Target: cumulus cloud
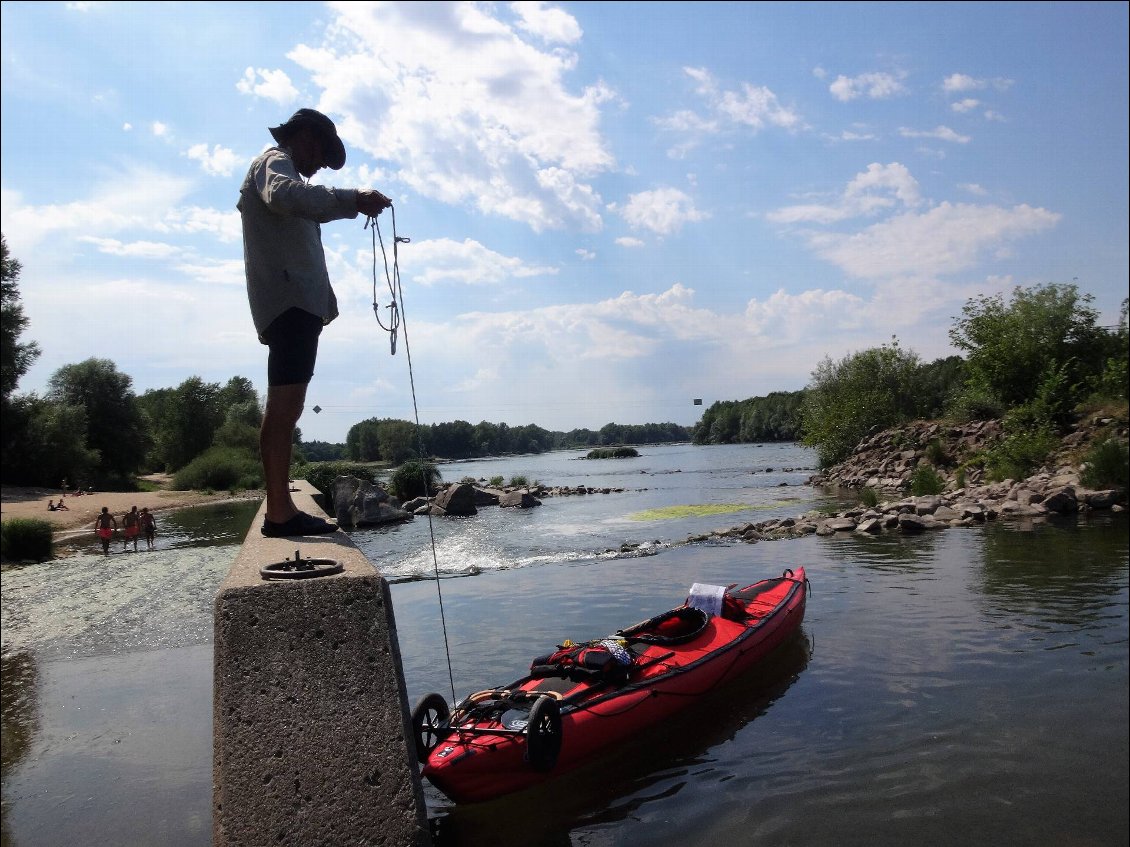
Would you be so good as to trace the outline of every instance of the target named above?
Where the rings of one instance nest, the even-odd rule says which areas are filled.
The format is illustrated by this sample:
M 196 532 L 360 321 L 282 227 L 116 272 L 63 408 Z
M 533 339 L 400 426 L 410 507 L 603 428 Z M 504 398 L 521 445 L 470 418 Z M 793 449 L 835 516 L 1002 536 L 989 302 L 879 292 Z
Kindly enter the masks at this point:
M 237 166 L 242 163 L 242 159 L 230 149 L 215 144 L 210 152 L 206 143 L 200 143 L 189 148 L 185 154 L 188 158 L 200 163 L 203 170 L 210 175 L 223 176 L 231 176 Z
M 840 74 L 828 89 L 836 99 L 846 103 L 864 96 L 869 99 L 886 99 L 907 93 L 907 89 L 901 82 L 906 73 L 868 72 L 852 78 Z
M 555 275 L 559 269 L 545 266 L 532 266 L 515 257 L 504 256 L 471 239 L 458 242 L 451 239 L 441 238 L 414 243 L 412 253 L 414 267 L 419 266 L 423 270 L 413 273 L 412 277 L 415 282 L 427 286 L 445 282 L 453 282 L 468 285 L 495 285 L 513 279 Z
M 625 236 L 626 237 L 620 237 L 615 239 L 615 243 L 619 246 L 627 248 L 638 248 L 644 246 L 645 242 L 637 238 Z
M 744 130 L 756 133 L 771 127 L 793 132 L 803 128 L 805 123 L 797 111 L 781 104 L 775 93 L 766 87 L 743 82 L 736 88 L 724 89 L 706 68 L 684 67 L 683 71 L 695 84 L 695 93 L 702 100 L 706 115 L 685 108 L 653 119 L 653 123 L 663 130 L 690 136 L 667 152 L 673 158 L 680 158 L 700 143 L 703 137 L 727 131 Z
M 101 253 L 113 256 L 152 259 L 162 259 L 175 255 L 180 252 L 180 248 L 166 243 L 147 241 L 138 241 L 127 243 L 114 239 L 83 236 L 77 240 L 95 245 Z
M 282 105 L 295 102 L 300 94 L 287 75 L 283 70 L 256 69 L 249 67 L 245 70 L 244 75 L 236 84 L 236 89 L 241 93 L 271 100 Z
M 678 231 L 685 223 L 703 220 L 710 216 L 706 213 L 696 209 L 692 198 L 678 189 L 667 187 L 631 195 L 624 207 L 614 206 L 610 207 L 619 212 L 633 229 L 647 229 L 661 235 L 668 235 Z
M 920 202 L 918 183 L 904 165 L 896 162 L 885 165 L 873 163 L 868 166 L 867 170 L 855 176 L 833 202 L 794 205 L 768 213 L 766 219 L 777 223 L 792 224 L 805 222 L 827 224 L 863 216 L 871 216 L 898 206 L 909 208 L 917 206 Z
M 583 32 L 576 19 L 561 9 L 548 7 L 545 2 L 514 2 L 509 5 L 518 17 L 518 28 L 536 36 L 547 42 L 571 44 L 580 40 Z
M 545 50 L 540 43 L 549 38 L 560 44 L 580 37 L 580 28 L 566 12 L 536 4 L 513 7 L 519 21 L 514 25 L 497 16 L 498 8 L 468 4 L 365 4 L 345 2 L 329 4 L 333 15 L 323 45 L 299 45 L 288 56 L 309 73 L 323 92 L 318 107 L 332 116 L 349 146 L 396 165 L 389 172 L 416 193 L 445 203 L 470 205 L 485 213 L 523 222 L 536 231 L 569 227 L 592 231 L 600 230 L 602 201 L 590 180 L 614 167 L 614 161 L 600 132 L 601 106 L 615 95 L 600 81 L 574 92 L 565 78 L 577 65 L 577 55 L 560 45 Z
M 885 279 L 901 277 L 932 278 L 967 270 L 983 258 L 999 254 L 1013 241 L 1043 232 L 1056 224 L 1061 216 L 1048 210 L 1022 205 L 1009 208 L 943 202 L 923 213 L 910 212 L 893 217 L 855 233 L 813 233 L 808 236 L 809 245 L 821 256 L 851 276 L 863 279 Z

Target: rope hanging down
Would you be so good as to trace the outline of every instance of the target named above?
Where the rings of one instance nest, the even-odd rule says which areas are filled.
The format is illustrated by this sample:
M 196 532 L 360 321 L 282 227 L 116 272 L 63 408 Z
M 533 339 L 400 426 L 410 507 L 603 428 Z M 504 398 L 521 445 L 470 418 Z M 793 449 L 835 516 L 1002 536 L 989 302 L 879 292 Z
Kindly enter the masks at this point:
M 393 262 L 390 274 L 387 254 L 376 217 L 368 216 L 364 227 L 372 230 L 372 254 L 373 310 L 378 323 L 390 336 L 391 355 L 395 355 L 397 334 L 402 321 L 401 310 L 403 301 L 398 262 L 398 243 L 410 243 L 410 238 L 397 236 L 395 210 L 390 204 L 392 223 Z M 449 642 L 444 611 L 433 520 L 429 510 L 428 524 L 442 631 L 453 705 L 456 699 Z M 382 255 L 386 280 L 391 296 L 389 326 L 385 326 L 380 317 L 380 310 L 377 299 L 377 262 L 376 251 L 379 242 Z M 404 338 L 416 430 L 418 456 L 424 455 L 410 348 L 405 324 Z M 421 461 L 420 467 L 425 495 L 428 495 L 429 483 L 426 465 Z
M 371 230 L 372 246 L 372 264 L 373 310 L 378 323 L 390 336 L 390 344 L 391 354 L 395 356 L 397 335 L 401 321 L 398 303 L 402 298 L 398 260 L 398 243 L 410 243 L 410 238 L 397 236 L 396 229 L 395 209 L 390 204 L 389 208 L 392 218 L 393 240 L 393 263 L 390 275 L 387 253 L 376 217 L 368 216 L 364 227 Z M 384 273 L 392 302 L 386 307 L 390 311 L 388 327 L 381 319 L 377 295 L 377 266 L 376 249 L 379 240 L 384 266 Z

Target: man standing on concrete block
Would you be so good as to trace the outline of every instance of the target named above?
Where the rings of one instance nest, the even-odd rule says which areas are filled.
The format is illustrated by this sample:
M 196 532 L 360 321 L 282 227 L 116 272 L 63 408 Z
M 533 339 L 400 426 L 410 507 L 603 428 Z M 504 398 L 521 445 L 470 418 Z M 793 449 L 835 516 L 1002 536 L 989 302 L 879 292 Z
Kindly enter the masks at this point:
M 322 167 L 341 170 L 347 155 L 332 119 L 314 109 L 302 108 L 280 126 L 268 128 L 276 143 L 253 161 L 241 187 L 237 205 L 242 217 L 246 282 L 252 317 L 260 342 L 268 346 L 268 396 L 259 439 L 266 487 L 266 508 L 262 534 L 271 538 L 329 533 L 338 528 L 333 523 L 298 510 L 290 496 L 289 475 L 294 432 L 304 405 L 307 387 L 313 375 L 321 329 L 338 316 L 337 301 L 329 279 L 320 233 L 320 223 L 366 215 L 374 217 L 393 203 L 376 190 L 336 189 L 307 183 Z

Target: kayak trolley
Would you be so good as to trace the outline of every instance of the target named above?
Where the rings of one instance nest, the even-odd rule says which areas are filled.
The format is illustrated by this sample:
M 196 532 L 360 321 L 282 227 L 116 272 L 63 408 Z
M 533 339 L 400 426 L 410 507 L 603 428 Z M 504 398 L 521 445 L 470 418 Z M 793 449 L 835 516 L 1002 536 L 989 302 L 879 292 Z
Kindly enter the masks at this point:
M 412 711 L 411 722 L 417 757 L 424 764 L 431 754 L 444 740 L 453 735 L 467 736 L 525 737 L 526 759 L 534 770 L 545 772 L 553 768 L 560 752 L 563 738 L 559 695 L 554 692 L 530 692 L 508 689 L 492 689 L 471 694 L 451 711 L 443 695 L 432 693 L 424 696 Z M 489 720 L 490 726 L 480 725 Z

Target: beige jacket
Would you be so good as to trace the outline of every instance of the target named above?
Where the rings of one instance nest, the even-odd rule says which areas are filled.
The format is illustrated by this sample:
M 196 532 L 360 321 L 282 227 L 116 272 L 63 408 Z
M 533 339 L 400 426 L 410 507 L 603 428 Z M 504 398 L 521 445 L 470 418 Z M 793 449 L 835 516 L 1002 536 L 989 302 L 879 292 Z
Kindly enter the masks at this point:
M 357 190 L 311 185 L 302 180 L 286 150 L 273 146 L 254 160 L 241 187 L 237 206 L 242 219 L 246 283 L 253 323 L 260 337 L 273 320 L 292 306 L 321 317 L 326 325 L 338 316 L 337 300 L 329 280 L 320 234 L 320 223 L 357 217 Z

